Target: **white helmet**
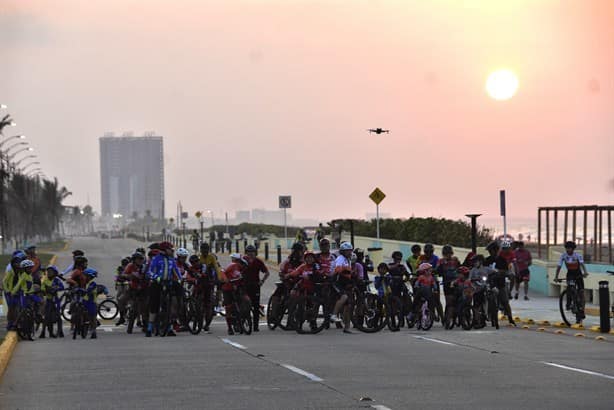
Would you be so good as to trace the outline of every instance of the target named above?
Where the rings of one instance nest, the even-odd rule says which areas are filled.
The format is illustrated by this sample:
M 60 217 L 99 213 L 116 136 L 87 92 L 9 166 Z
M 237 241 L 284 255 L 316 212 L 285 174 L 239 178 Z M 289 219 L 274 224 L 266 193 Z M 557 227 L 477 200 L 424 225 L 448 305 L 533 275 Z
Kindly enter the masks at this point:
M 20 266 L 21 268 L 34 267 L 34 262 L 28 259 L 21 261 Z
M 187 249 L 183 248 L 178 248 L 176 252 L 177 257 L 188 257 L 190 253 L 189 252 Z
M 351 243 L 347 242 L 342 242 L 339 248 L 340 251 L 350 250 L 353 250 L 353 247 Z

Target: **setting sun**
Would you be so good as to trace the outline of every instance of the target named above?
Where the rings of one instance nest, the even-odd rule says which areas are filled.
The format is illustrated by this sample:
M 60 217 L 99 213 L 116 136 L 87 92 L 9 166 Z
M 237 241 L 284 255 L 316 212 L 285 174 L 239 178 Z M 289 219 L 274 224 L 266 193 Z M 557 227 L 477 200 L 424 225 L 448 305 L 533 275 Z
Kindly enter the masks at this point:
M 502 69 L 493 72 L 489 75 L 486 84 L 486 90 L 490 97 L 496 100 L 507 100 L 514 96 L 518 88 L 519 82 L 517 76 L 511 71 L 506 69 Z

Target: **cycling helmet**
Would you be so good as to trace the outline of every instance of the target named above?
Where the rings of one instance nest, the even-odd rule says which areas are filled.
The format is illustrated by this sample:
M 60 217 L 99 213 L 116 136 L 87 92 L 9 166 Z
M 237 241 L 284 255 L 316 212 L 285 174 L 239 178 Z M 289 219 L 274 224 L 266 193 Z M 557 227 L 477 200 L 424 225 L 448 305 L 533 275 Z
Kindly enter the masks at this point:
M 325 238 L 321 238 L 323 239 L 320 239 L 319 244 L 322 245 L 330 244 L 330 243 L 329 239 Z
M 442 249 L 442 254 L 445 255 L 449 255 L 453 254 L 453 249 L 451 245 L 445 244 Z
M 245 252 L 247 253 L 250 252 L 257 252 L 257 250 L 255 246 L 253 245 L 249 245 L 245 248 Z
M 242 258 L 241 254 L 237 253 L 234 253 L 230 255 L 231 259 L 240 259 Z
M 28 259 L 24 259 L 26 260 L 21 261 L 20 266 L 22 268 L 34 267 L 34 262 Z
M 199 262 L 199 256 L 197 255 L 192 255 L 189 257 L 189 261 L 192 265 L 193 264 L 197 262 Z
M 160 249 L 160 243 L 153 243 L 148 246 L 148 249 Z
M 402 259 L 403 257 L 403 256 L 402 252 L 398 251 L 394 251 L 391 255 L 391 258 L 394 259 Z
M 351 243 L 347 242 L 342 242 L 339 248 L 340 251 L 349 251 L 353 250 L 353 247 Z
M 411 252 L 413 253 L 422 251 L 421 250 L 421 249 L 420 245 L 416 244 L 411 247 Z
M 72 251 L 73 258 L 74 257 L 79 256 L 83 256 L 85 255 L 84 251 L 80 250 L 76 250 Z
M 57 275 L 59 275 L 59 271 L 57 267 L 53 265 L 51 265 L 46 268 L 46 271 L 51 271 L 55 273 Z
M 133 261 L 135 259 L 143 259 L 145 258 L 144 253 L 138 252 L 139 251 L 135 252 L 132 256 Z
M 425 271 L 431 269 L 432 269 L 432 265 L 429 263 L 421 263 L 418 267 L 417 271 L 420 272 Z
M 462 266 L 457 269 L 458 274 L 465 276 L 467 276 L 469 274 L 470 270 L 466 266 Z
M 575 242 L 571 241 L 566 241 L 564 245 L 565 249 L 572 248 L 570 249 L 575 249 L 576 247 L 576 246 Z
M 167 250 L 172 249 L 174 248 L 172 243 L 168 242 L 169 241 L 165 241 L 158 244 L 158 249 L 163 250 Z
M 291 251 L 303 251 L 305 249 L 304 245 L 298 242 L 297 242 L 293 244 L 291 249 L 293 250 Z
M 486 246 L 486 250 L 489 251 L 493 250 L 495 251 L 499 250 L 499 246 L 497 242 L 496 241 L 492 241 Z
M 377 267 L 378 271 L 381 269 L 385 270 L 387 272 L 389 269 L 388 265 L 386 263 L 382 262 L 380 263 L 379 263 Z
M 364 250 L 359 248 L 356 248 L 354 251 L 358 257 L 359 256 L 361 255 L 364 256 Z
M 88 259 L 84 256 L 76 256 L 74 260 L 74 264 L 75 266 L 83 264 L 87 264 L 88 263 Z
M 503 240 L 501 243 L 501 248 L 506 249 L 513 247 L 511 241 L 507 240 Z
M 12 253 L 12 258 L 18 258 L 23 259 L 27 257 L 27 256 L 24 252 L 20 250 L 17 250 Z
M 124 257 L 126 258 L 122 258 L 121 262 L 119 263 L 123 266 L 125 266 L 130 263 L 131 259 L 130 257 Z
M 426 243 L 424 246 L 424 252 L 427 253 L 433 253 L 434 251 L 434 246 L 430 243 Z
M 139 253 L 143 255 L 147 254 L 146 253 L 146 250 L 144 248 L 140 247 L 135 250 L 135 253 Z
M 95 269 L 91 268 L 88 268 L 83 271 L 84 274 L 93 278 L 96 278 L 98 274 L 98 273 Z
M 25 247 L 25 251 L 27 251 L 32 250 L 37 248 L 36 245 L 29 245 Z
M 183 248 L 178 248 L 176 252 L 177 257 L 186 257 L 186 259 L 189 255 L 189 251 L 187 249 Z

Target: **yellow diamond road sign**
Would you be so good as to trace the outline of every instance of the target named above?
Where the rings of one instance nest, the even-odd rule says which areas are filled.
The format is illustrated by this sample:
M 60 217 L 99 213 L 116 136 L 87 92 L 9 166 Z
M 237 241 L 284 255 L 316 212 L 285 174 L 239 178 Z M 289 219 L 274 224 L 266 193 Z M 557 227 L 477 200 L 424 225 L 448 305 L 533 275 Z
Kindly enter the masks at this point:
M 383 200 L 386 196 L 379 188 L 375 188 L 373 192 L 369 195 L 370 199 L 377 205 L 379 205 Z

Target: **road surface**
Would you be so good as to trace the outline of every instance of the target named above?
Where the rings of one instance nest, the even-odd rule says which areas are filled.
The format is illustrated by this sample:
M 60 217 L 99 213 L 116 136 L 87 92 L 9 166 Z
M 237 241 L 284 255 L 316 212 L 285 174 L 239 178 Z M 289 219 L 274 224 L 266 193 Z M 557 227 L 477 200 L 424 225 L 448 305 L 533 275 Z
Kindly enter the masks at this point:
M 175 338 L 145 338 L 142 333 L 126 334 L 124 327 L 104 326 L 97 340 L 38 340 L 19 344 L 0 386 L 0 409 L 57 409 L 76 408 L 99 409 L 354 409 L 518 409 L 529 408 L 552 409 L 614 409 L 614 342 L 572 336 L 549 334 L 520 329 L 468 331 L 444 331 L 438 323 L 429 333 L 404 329 L 394 334 L 386 330 L 374 335 L 357 333 L 347 335 L 336 329 L 313 335 L 298 335 L 294 332 L 270 331 L 261 325 L 261 332 L 247 336 L 227 336 L 224 323 L 216 319 L 211 333 L 194 336 L 182 332 Z M 86 250 L 91 265 L 101 272 L 100 282 L 111 286 L 114 268 L 121 257 L 130 254 L 138 244 L 129 240 L 76 239 L 71 247 Z M 70 260 L 68 251 L 60 256 L 58 263 L 62 268 Z M 263 292 L 268 299 L 273 280 Z

